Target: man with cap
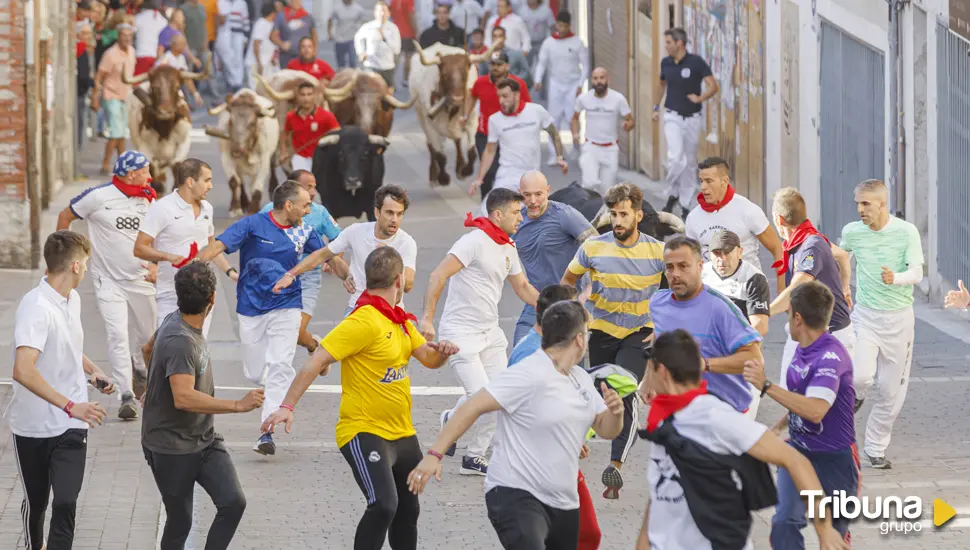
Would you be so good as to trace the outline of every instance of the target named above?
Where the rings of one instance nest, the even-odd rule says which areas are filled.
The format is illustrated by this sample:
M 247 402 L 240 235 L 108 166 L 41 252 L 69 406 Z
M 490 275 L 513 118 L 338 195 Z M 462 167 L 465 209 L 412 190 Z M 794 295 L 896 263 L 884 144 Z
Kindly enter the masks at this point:
M 303 219 L 311 213 L 309 193 L 296 181 L 286 181 L 273 192 L 273 211 L 248 216 L 234 223 L 198 254 L 197 261 L 208 261 L 222 254 L 240 252 L 241 275 L 237 287 L 237 308 L 244 369 L 248 380 L 265 386 L 265 398 L 260 423 L 280 406 L 296 374 L 292 364 L 301 324 L 302 294 L 299 280 L 275 293 L 274 284 L 299 263 L 302 254 L 309 254 L 324 247 L 321 237 Z M 273 455 L 277 449 L 270 433 L 261 434 L 253 450 L 264 455 Z
M 133 254 L 133 246 L 150 203 L 156 199 L 156 192 L 150 185 L 149 162 L 146 156 L 138 151 L 129 150 L 122 153 L 114 165 L 112 181 L 89 188 L 73 198 L 58 216 L 57 230 L 68 230 L 72 222 L 81 219 L 88 221 L 88 234 L 93 246 L 89 267 L 99 310 L 104 321 L 108 344 L 108 357 L 112 377 L 119 390 L 122 402 L 118 414 L 120 419 L 131 420 L 139 416 L 135 400 L 144 390 L 146 367 L 140 348 L 151 338 L 156 322 L 155 283 L 158 265 L 142 261 Z M 135 391 L 133 376 L 133 365 L 140 387 Z

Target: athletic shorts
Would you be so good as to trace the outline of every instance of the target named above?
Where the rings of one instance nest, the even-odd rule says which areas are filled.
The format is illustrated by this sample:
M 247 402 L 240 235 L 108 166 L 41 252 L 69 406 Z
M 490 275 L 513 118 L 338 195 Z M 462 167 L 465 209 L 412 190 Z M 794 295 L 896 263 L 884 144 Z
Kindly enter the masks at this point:
M 321 269 L 317 267 L 300 275 L 301 284 L 302 306 L 302 312 L 312 317 L 316 306 L 321 284 Z
M 128 115 L 127 106 L 125 100 L 115 99 L 107 99 L 102 101 L 102 106 L 105 116 L 105 131 L 107 139 L 125 139 L 128 126 Z

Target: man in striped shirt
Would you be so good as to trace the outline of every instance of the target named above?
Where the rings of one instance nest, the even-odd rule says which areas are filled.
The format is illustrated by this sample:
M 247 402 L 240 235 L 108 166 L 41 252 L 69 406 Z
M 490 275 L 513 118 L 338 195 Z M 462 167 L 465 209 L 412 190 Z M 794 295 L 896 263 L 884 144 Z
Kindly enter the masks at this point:
M 638 231 L 638 225 L 643 217 L 642 206 L 643 195 L 639 188 L 628 182 L 611 187 L 603 200 L 610 210 L 613 232 L 585 240 L 562 278 L 562 284 L 575 285 L 584 274 L 589 273 L 591 278 L 591 293 L 586 305 L 593 318 L 590 328 L 589 349 L 589 366 L 612 363 L 623 367 L 642 379 L 645 367 L 644 350 L 652 337 L 653 325 L 650 316 L 650 299 L 661 286 L 665 287 L 662 243 Z M 616 499 L 623 484 L 620 469 L 636 438 L 638 400 L 635 392 L 624 398 L 624 429 L 612 444 L 611 463 L 603 473 L 602 479 L 605 486 L 604 498 Z

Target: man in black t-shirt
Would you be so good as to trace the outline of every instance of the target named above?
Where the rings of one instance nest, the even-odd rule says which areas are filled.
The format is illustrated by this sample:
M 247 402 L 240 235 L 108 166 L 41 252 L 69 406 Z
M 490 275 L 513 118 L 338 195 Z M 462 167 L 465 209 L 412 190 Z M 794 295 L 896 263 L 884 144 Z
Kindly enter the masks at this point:
M 419 44 L 423 48 L 428 48 L 437 43 L 453 47 L 464 48 L 466 44 L 466 38 L 464 30 L 458 26 L 450 19 L 451 9 L 450 4 L 446 4 L 438 3 L 435 8 L 435 23 L 430 27 L 420 34 Z
M 757 267 L 742 259 L 742 250 L 738 235 L 725 229 L 715 234 L 708 245 L 713 260 L 704 264 L 702 274 L 702 282 L 732 300 L 745 316 L 746 320 L 764 337 L 768 332 L 770 293 L 767 278 Z
M 658 100 L 666 95 L 663 105 L 665 109 L 663 129 L 667 146 L 667 193 L 669 198 L 663 210 L 671 213 L 678 201 L 682 210 L 682 217 L 686 218 L 691 201 L 695 194 L 698 180 L 696 166 L 697 151 L 704 120 L 702 113 L 702 104 L 719 92 L 719 85 L 706 61 L 699 56 L 686 52 L 687 35 L 683 29 L 674 28 L 665 31 L 665 43 L 668 54 L 662 61 L 660 79 L 654 95 Z M 661 103 L 654 105 L 653 121 L 660 120 Z

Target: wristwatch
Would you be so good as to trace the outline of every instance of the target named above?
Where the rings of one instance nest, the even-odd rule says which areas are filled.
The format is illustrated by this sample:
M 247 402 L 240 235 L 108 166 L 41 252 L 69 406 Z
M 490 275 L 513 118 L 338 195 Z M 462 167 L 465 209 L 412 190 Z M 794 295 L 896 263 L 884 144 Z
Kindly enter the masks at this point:
M 773 385 L 771 381 L 766 379 L 762 387 L 760 395 L 763 398 L 766 394 L 769 388 Z
M 230 277 L 232 272 L 237 272 L 238 274 L 238 270 L 234 267 L 231 267 L 225 271 L 225 274 Z

